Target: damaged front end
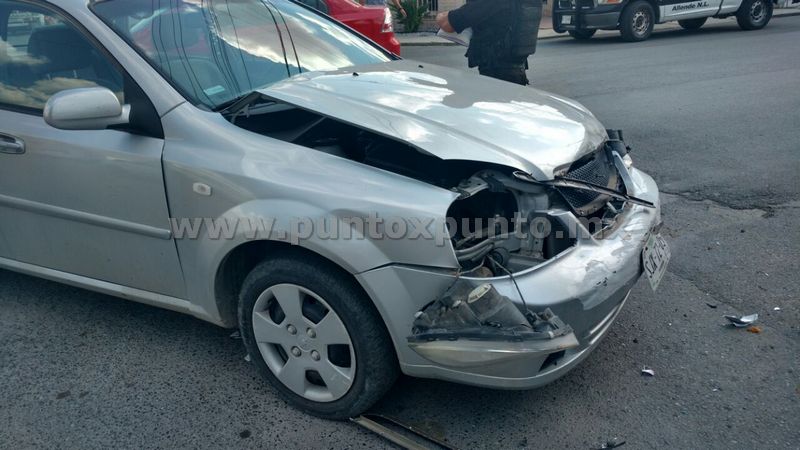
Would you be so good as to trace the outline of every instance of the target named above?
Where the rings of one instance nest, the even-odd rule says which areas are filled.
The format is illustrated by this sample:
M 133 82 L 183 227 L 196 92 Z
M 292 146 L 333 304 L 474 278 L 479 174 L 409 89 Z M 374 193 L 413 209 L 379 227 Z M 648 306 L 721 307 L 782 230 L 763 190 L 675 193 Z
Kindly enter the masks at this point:
M 604 334 L 620 310 L 631 287 L 641 272 L 638 254 L 644 235 L 660 219 L 650 190 L 648 199 L 638 197 L 621 131 L 607 130 L 610 138 L 602 147 L 558 171 L 552 180 L 541 181 L 519 171 L 509 174 L 499 170 L 484 170 L 459 183 L 453 190 L 461 195 L 450 207 L 454 251 L 462 270 L 448 290 L 415 313 L 411 336 L 407 336 L 408 346 L 424 359 L 448 369 L 517 378 L 523 374 L 544 379 L 554 376 L 581 360 Z M 529 287 L 547 283 L 545 272 L 558 273 L 551 280 L 558 285 L 558 278 L 573 278 L 572 283 L 545 290 Z M 655 216 L 647 212 L 646 231 L 629 219 L 643 210 L 656 211 Z M 603 277 L 594 267 L 608 268 Z M 562 297 L 569 292 L 576 297 Z
M 589 113 L 555 98 L 542 100 L 544 109 L 521 103 L 515 112 L 525 115 L 525 132 L 494 137 L 500 126 L 463 131 L 451 126 L 450 119 L 460 117 L 468 124 L 495 124 L 493 112 L 509 103 L 476 101 L 461 109 L 449 101 L 434 102 L 425 96 L 416 115 L 379 103 L 387 100 L 383 90 L 365 99 L 348 95 L 336 98 L 352 107 L 337 110 L 329 97 L 344 85 L 356 84 L 369 91 L 385 84 L 365 83 L 389 77 L 394 81 L 413 84 L 419 81 L 397 80 L 396 75 L 355 73 L 309 75 L 309 79 L 263 91 L 227 112 L 226 117 L 240 128 L 321 153 L 423 182 L 449 192 L 445 216 L 450 238 L 441 249 L 450 259 L 438 265 L 410 261 L 406 246 L 385 247 L 385 255 L 392 261 L 354 275 L 374 301 L 389 330 L 404 374 L 500 388 L 531 388 L 553 380 L 585 358 L 606 333 L 642 272 L 641 254 L 648 237 L 660 222 L 657 187 L 652 178 L 634 168 L 620 131 L 598 129 L 600 125 Z M 569 130 L 561 141 L 544 138 Z M 447 88 L 434 84 L 424 88 L 437 93 Z M 391 179 L 385 184 L 372 186 L 376 189 L 392 189 Z M 314 104 L 309 100 L 320 96 L 327 101 Z M 552 114 L 545 121 L 533 113 Z M 541 122 L 546 128 L 529 126 Z
M 483 170 L 462 181 L 451 190 L 460 194 L 450 207 L 448 213 L 449 225 L 456 257 L 465 274 L 486 277 L 507 275 L 524 271 L 554 258 L 573 247 L 579 239 L 601 239 L 618 225 L 617 219 L 624 210 L 634 205 L 655 208 L 653 202 L 633 196 L 628 190 L 632 183 L 628 169 L 630 159 L 620 131 L 608 130 L 610 139 L 597 149 L 557 172 L 553 179 L 541 181 L 522 171 L 507 172 L 497 169 Z
M 530 311 L 522 312 L 509 298 L 502 295 L 490 284 L 485 283 L 474 287 L 474 283 L 458 279 L 445 295 L 431 303 L 415 315 L 412 335 L 408 337 L 409 346 L 420 355 L 435 363 L 450 367 L 466 368 L 488 364 L 511 363 L 529 358 L 533 354 L 550 354 L 577 347 L 579 343 L 572 329 L 548 309 L 538 314 Z

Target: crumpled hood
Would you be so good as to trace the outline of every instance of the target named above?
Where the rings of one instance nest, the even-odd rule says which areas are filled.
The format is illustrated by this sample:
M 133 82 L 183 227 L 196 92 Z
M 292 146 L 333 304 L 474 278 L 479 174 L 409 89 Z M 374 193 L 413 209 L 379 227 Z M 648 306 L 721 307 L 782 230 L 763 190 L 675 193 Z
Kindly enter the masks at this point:
M 329 72 L 311 72 L 302 74 L 260 90 L 264 96 L 316 112 L 407 143 L 425 152 L 445 160 L 473 160 L 509 166 L 526 172 L 540 180 L 552 179 L 555 171 L 598 148 L 607 137 L 605 129 L 590 112 L 577 102 L 528 87 L 514 85 L 462 71 L 404 60 Z

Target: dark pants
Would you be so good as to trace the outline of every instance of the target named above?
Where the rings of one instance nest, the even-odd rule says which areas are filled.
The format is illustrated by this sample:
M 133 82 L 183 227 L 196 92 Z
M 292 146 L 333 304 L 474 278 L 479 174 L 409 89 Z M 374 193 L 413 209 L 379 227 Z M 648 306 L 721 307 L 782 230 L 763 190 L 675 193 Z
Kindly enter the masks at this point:
M 499 67 L 495 66 L 479 66 L 479 73 L 482 75 L 518 84 L 525 86 L 529 84 L 529 81 L 526 75 L 526 66 L 524 65 L 515 65 Z

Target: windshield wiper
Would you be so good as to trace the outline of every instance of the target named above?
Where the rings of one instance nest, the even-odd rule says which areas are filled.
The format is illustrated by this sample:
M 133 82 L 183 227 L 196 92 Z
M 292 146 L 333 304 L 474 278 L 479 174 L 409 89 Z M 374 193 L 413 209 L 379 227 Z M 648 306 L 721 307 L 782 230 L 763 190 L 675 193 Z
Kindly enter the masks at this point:
M 234 115 L 239 113 L 246 107 L 252 104 L 263 97 L 259 91 L 252 91 L 248 93 L 237 97 L 222 103 L 213 109 L 214 112 L 218 112 L 224 116 Z

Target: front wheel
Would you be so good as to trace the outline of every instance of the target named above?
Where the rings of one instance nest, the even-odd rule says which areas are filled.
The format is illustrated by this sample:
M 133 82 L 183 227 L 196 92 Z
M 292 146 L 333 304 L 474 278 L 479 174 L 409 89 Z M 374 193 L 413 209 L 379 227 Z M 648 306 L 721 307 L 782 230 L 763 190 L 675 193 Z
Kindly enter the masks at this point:
M 379 400 L 392 385 L 398 373 L 396 357 L 390 338 L 377 311 L 369 298 L 347 274 L 324 260 L 309 255 L 288 253 L 261 263 L 254 268 L 243 283 L 239 303 L 239 319 L 240 331 L 251 359 L 257 369 L 289 403 L 313 415 L 327 419 L 341 420 L 359 415 Z
M 568 30 L 568 34 L 575 39 L 580 40 L 589 40 L 593 37 L 597 30 L 593 29 L 578 29 L 576 30 Z
M 628 5 L 623 12 L 620 19 L 620 30 L 623 40 L 630 42 L 642 41 L 648 38 L 652 32 L 655 22 L 655 14 L 652 6 L 647 1 L 641 0 L 637 0 Z
M 681 27 L 687 30 L 695 30 L 700 28 L 704 25 L 708 18 L 703 18 L 689 19 L 683 20 L 679 20 L 678 23 Z
M 736 14 L 737 21 L 740 27 L 744 30 L 756 30 L 765 27 L 772 17 L 773 11 L 773 6 L 771 0 L 744 0 Z

